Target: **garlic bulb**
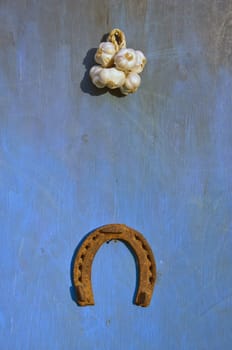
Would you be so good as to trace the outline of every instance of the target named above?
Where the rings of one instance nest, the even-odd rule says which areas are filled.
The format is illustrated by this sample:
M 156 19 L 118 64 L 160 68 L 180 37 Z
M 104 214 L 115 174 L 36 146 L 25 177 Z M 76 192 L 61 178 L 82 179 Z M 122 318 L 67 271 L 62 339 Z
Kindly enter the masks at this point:
M 95 61 L 101 65 L 103 67 L 110 67 L 113 65 L 114 61 L 114 56 L 116 52 L 116 50 L 114 44 L 110 42 L 103 42 L 101 43 L 100 43 L 99 47 L 95 55 Z
M 90 71 L 90 76 L 92 80 L 93 84 L 99 88 L 107 87 L 111 89 L 115 89 L 121 87 L 125 82 L 126 76 L 125 78 L 125 73 L 121 71 L 119 71 L 115 68 L 103 68 L 99 66 L 93 66 Z
M 141 80 L 140 76 L 136 73 L 135 72 L 130 72 L 127 76 L 124 85 L 120 87 L 120 90 L 122 94 L 126 95 L 130 93 L 134 93 L 138 88 L 140 86 Z
M 107 41 L 113 43 L 115 47 L 117 53 L 121 48 L 125 48 L 126 46 L 126 40 L 125 35 L 120 29 L 116 28 L 109 33 L 107 40 Z
M 132 71 L 136 64 L 137 57 L 136 52 L 134 49 L 131 49 L 123 48 L 115 55 L 114 60 L 115 65 L 117 69 L 124 71 Z

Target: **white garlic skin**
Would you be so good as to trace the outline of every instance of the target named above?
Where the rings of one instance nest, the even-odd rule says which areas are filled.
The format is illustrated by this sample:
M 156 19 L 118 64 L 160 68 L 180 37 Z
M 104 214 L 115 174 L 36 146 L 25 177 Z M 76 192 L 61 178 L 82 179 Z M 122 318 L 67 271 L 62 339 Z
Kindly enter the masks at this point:
M 93 84 L 99 88 L 107 87 L 111 89 L 115 89 L 120 87 L 125 83 L 126 77 L 124 72 L 120 71 L 115 68 L 103 68 L 99 66 L 93 66 L 90 71 L 90 76 L 92 80 Z
M 101 79 L 102 79 L 106 82 L 106 86 L 111 89 L 115 89 L 121 87 L 125 82 L 126 77 L 124 73 L 125 72 L 119 71 L 115 68 L 104 68 L 100 73 Z
M 95 55 L 95 61 L 103 67 L 111 67 L 114 63 L 114 56 L 116 52 L 116 50 L 114 44 L 110 42 L 101 42 L 99 46 Z
M 132 70 L 133 72 L 140 73 L 142 72 L 147 61 L 147 60 L 142 51 L 138 50 L 136 50 L 136 63 L 133 69 Z
M 100 66 L 95 66 L 97 65 L 93 66 L 90 70 L 89 74 L 92 81 L 95 86 L 99 88 L 104 88 L 105 86 L 105 82 L 101 79 L 100 74 L 100 73 L 102 69 L 102 67 Z
M 140 76 L 135 72 L 130 72 L 127 76 L 124 85 L 120 87 L 120 90 L 122 94 L 127 95 L 130 93 L 134 93 L 138 88 L 140 86 L 141 80 Z
M 118 52 L 114 57 L 114 62 L 117 69 L 127 72 L 132 71 L 134 67 L 135 69 L 137 58 L 136 52 L 134 49 L 122 48 L 122 49 L 118 51 Z

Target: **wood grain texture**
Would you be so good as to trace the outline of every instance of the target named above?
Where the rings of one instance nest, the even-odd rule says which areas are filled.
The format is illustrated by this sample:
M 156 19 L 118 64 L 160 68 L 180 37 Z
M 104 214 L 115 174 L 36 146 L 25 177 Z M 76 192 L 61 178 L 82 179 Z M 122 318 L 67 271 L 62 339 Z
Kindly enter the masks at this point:
M 0 0 L 0 216 L 1 220 L 0 259 L 1 296 L 0 301 L 0 345 L 3 350 L 107 350 L 111 349 L 134 350 L 174 349 L 183 350 L 230 350 L 232 342 L 231 324 L 232 320 L 232 231 L 231 213 L 232 207 L 232 119 L 231 0 L 186 1 L 182 0 L 113 1 L 51 0 Z M 121 222 L 142 232 L 152 247 L 157 262 L 158 280 L 152 304 L 147 309 L 135 308 L 131 303 L 135 285 L 136 271 L 133 258 L 123 244 L 113 242 L 102 246 L 93 263 L 93 288 L 96 306 L 92 308 L 77 307 L 70 293 L 70 277 L 71 259 L 77 245 L 86 234 L 97 227 L 114 222 Z M 115 27 L 121 28 L 126 33 L 128 46 L 142 50 L 148 59 L 148 63 L 142 75 L 142 85 L 136 94 L 123 98 L 107 93 L 96 94 L 85 79 L 93 54 L 103 35 Z

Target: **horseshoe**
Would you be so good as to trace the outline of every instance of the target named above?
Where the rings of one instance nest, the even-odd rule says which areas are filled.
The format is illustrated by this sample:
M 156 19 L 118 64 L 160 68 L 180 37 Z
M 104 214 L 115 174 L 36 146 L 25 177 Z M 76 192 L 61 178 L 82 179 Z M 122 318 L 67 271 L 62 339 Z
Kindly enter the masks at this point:
M 101 227 L 92 232 L 82 243 L 74 259 L 73 274 L 73 280 L 76 292 L 77 301 L 80 306 L 94 305 L 94 299 L 91 281 L 91 270 L 94 257 L 101 245 L 110 240 L 118 240 L 122 241 L 130 247 L 135 254 L 138 265 L 139 276 L 137 292 L 135 299 L 135 304 L 143 307 L 148 306 L 151 300 L 156 279 L 156 265 L 152 251 L 148 243 L 141 233 L 122 224 L 109 224 Z

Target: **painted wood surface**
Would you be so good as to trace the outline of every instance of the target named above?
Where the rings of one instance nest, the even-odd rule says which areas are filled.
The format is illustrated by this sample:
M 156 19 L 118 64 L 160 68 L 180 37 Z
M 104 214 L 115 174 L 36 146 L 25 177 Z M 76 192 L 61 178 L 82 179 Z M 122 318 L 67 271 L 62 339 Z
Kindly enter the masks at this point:
M 0 343 L 3 350 L 94 350 L 127 349 L 230 350 L 232 346 L 232 253 L 231 197 L 232 143 L 232 39 L 232 2 L 224 0 L 207 1 L 163 0 L 123 1 L 39 0 L 0 0 L 0 210 L 1 224 L 0 247 L 1 284 L 0 293 Z M 79 308 L 72 298 L 70 267 L 74 250 L 85 234 L 97 227 L 109 223 L 124 223 L 142 232 L 154 250 L 159 276 L 151 306 L 147 308 L 136 307 L 132 302 L 136 280 L 135 265 L 132 255 L 122 243 L 112 242 L 103 246 L 94 260 L 92 279 L 96 303 L 94 307 Z M 93 53 L 103 35 L 116 26 L 124 30 L 127 36 L 128 46 L 143 50 L 148 58 L 148 64 L 142 75 L 142 86 L 135 95 L 122 98 L 95 90 L 88 80 L 87 71 L 92 63 Z

